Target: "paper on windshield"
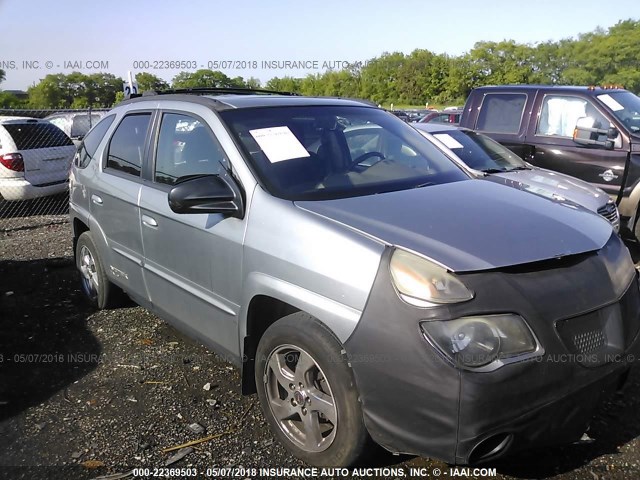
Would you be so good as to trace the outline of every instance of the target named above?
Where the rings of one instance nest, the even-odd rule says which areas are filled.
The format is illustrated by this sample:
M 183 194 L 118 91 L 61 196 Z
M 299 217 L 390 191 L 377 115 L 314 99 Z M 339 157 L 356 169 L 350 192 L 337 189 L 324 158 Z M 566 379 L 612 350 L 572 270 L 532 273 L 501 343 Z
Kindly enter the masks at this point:
M 447 134 L 434 134 L 435 139 L 436 138 L 443 143 L 450 149 L 459 149 L 464 148 L 462 144 L 461 144 L 454 138 L 451 135 Z
M 309 153 L 287 126 L 281 126 L 279 127 L 273 127 L 250 130 L 249 132 L 258 144 L 270 162 L 274 163 L 303 157 L 310 157 Z
M 604 103 L 612 110 L 615 111 L 619 111 L 624 109 L 624 107 L 612 97 L 608 94 L 601 94 L 603 95 L 598 95 L 598 98 Z

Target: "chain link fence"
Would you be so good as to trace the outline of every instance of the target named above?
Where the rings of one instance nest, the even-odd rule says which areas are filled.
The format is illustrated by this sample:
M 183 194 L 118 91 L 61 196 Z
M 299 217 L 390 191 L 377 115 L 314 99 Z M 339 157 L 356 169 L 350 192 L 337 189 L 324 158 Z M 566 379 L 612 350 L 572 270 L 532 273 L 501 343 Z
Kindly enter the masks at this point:
M 68 179 L 70 166 L 77 147 L 84 136 L 106 113 L 108 109 L 50 110 L 0 109 L 0 232 L 28 228 L 45 224 L 66 222 L 68 211 Z

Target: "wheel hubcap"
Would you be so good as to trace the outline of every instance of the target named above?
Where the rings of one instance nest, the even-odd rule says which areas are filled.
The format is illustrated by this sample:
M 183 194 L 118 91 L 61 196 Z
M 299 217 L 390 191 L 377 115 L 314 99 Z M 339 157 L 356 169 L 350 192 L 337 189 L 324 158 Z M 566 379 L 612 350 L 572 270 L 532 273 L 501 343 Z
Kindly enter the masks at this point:
M 99 284 L 95 260 L 90 250 L 86 246 L 82 246 L 80 253 L 80 270 L 82 278 L 82 285 L 85 292 L 90 298 L 96 298 Z
M 271 412 L 277 421 L 280 428 L 290 441 L 300 448 L 308 452 L 320 452 L 325 450 L 333 443 L 337 430 L 337 410 L 331 388 L 325 375 L 311 355 L 302 349 L 292 345 L 283 345 L 273 350 L 268 358 L 264 375 L 267 398 Z

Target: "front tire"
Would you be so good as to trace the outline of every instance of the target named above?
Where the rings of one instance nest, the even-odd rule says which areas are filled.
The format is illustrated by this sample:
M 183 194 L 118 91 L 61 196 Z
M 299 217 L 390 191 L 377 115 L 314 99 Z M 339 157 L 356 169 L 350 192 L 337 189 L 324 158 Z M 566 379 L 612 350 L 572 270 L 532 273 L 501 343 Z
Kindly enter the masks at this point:
M 90 233 L 88 231 L 81 234 L 76 245 L 76 265 L 80 273 L 80 277 L 83 291 L 88 300 L 95 308 L 104 309 L 117 307 L 121 303 L 122 297 L 122 292 L 118 287 L 111 283 L 106 275 L 101 258 Z
M 257 348 L 255 375 L 258 394 L 263 411 L 272 431 L 289 452 L 311 465 L 324 466 L 350 466 L 362 459 L 370 437 L 366 430 L 353 374 L 341 352 L 342 346 L 326 327 L 313 317 L 303 312 L 298 312 L 282 318 L 269 327 L 261 339 Z

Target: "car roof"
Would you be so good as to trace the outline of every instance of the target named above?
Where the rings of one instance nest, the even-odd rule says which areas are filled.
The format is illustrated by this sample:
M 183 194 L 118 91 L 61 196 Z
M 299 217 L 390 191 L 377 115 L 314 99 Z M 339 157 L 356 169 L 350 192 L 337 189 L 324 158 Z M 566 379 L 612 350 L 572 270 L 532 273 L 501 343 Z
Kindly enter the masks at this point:
M 216 95 L 205 95 L 178 93 L 169 93 L 158 95 L 145 95 L 123 101 L 120 105 L 151 101 L 155 102 L 170 101 L 178 101 L 203 104 L 217 110 L 223 110 L 249 108 L 292 106 L 354 106 L 374 108 L 378 108 L 363 100 L 344 99 L 331 97 L 316 97 L 285 95 L 262 95 L 243 94 L 237 95 L 232 94 Z
M 31 117 L 15 116 L 0 116 L 0 124 L 9 123 L 27 123 L 25 122 L 34 123 L 43 123 L 44 120 Z
M 597 94 L 605 92 L 625 92 L 626 90 L 622 88 L 614 88 L 595 86 L 578 86 L 556 85 L 493 85 L 489 86 L 485 86 L 477 87 L 473 90 L 484 91 L 517 91 L 523 91 L 548 90 L 560 92 L 579 92 L 586 93 L 593 92 L 593 94 Z

